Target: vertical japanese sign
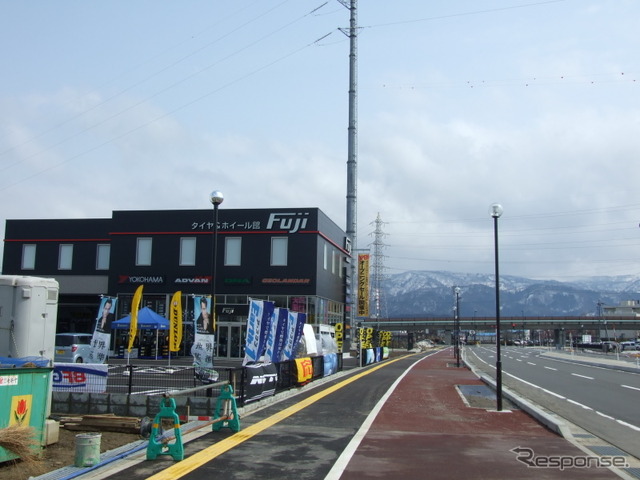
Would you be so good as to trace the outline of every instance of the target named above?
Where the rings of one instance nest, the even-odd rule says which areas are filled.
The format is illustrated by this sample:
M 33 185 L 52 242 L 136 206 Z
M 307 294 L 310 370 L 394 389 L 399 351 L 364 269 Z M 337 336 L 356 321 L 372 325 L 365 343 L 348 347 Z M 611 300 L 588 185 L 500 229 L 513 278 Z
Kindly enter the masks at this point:
M 129 337 L 128 346 L 127 350 L 130 353 L 134 343 L 137 333 L 137 321 L 138 313 L 142 299 L 143 291 L 143 285 L 140 285 L 136 290 L 134 294 L 131 307 Z
M 92 337 L 88 363 L 104 364 L 108 357 L 111 338 L 111 325 L 115 317 L 116 305 L 117 299 L 110 297 L 103 297 L 99 306 L 95 329 Z
M 286 340 L 282 354 L 285 359 L 294 359 L 296 355 L 298 344 L 302 336 L 304 325 L 306 321 L 306 314 L 293 312 L 288 312 L 287 329 L 288 331 Z
M 279 362 L 286 338 L 287 328 L 288 310 L 284 308 L 275 308 L 272 314 L 271 322 L 266 344 L 265 353 L 265 363 Z
M 182 329 L 183 325 L 182 310 L 182 291 L 176 291 L 173 296 L 170 303 L 170 319 L 169 342 L 169 350 L 172 352 L 178 352 L 182 338 Z
M 369 303 L 369 264 L 370 254 L 359 254 L 358 257 L 358 299 L 357 297 L 358 307 L 357 316 L 366 317 L 370 316 Z
M 213 363 L 215 342 L 215 336 L 213 332 L 213 327 L 211 311 L 211 296 L 194 297 L 194 317 L 196 320 L 194 342 L 191 351 L 194 361 L 194 366 L 198 375 L 205 379 L 211 379 L 213 375 L 211 371 L 214 367 Z
M 265 351 L 271 329 L 272 316 L 274 311 L 274 306 L 273 302 L 251 300 L 249 308 L 249 313 L 247 323 L 247 331 L 245 347 L 245 356 L 243 360 L 243 365 L 253 362 L 257 362 Z
M 255 362 L 257 361 L 260 325 L 263 314 L 263 301 L 255 300 L 250 300 L 249 311 L 247 322 L 247 329 L 245 347 L 245 356 L 243 360 L 243 366 L 250 362 Z

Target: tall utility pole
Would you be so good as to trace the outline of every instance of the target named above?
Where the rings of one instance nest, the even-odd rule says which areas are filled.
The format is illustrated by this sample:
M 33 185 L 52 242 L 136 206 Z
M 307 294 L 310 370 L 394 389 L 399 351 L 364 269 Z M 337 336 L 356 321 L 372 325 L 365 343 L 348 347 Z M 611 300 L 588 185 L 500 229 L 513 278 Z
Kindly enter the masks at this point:
M 350 10 L 350 26 L 347 33 L 344 29 L 340 30 L 350 38 L 349 68 L 349 78 L 348 143 L 347 178 L 346 211 L 346 234 L 351 243 L 352 249 L 357 250 L 357 152 L 357 35 L 358 31 L 357 22 L 357 0 L 337 0 L 344 6 Z M 354 307 L 357 303 L 357 288 L 353 288 L 353 299 L 350 318 L 351 328 L 354 326 Z M 356 262 L 352 255 L 351 270 L 351 278 L 355 284 L 357 277 L 357 267 Z
M 378 212 L 375 222 L 373 249 L 373 268 L 371 286 L 373 308 L 374 312 L 372 316 L 376 318 L 381 318 L 384 304 L 383 290 L 382 286 L 384 278 L 384 257 L 383 250 L 386 246 L 383 241 L 385 234 L 381 228 L 384 224 Z

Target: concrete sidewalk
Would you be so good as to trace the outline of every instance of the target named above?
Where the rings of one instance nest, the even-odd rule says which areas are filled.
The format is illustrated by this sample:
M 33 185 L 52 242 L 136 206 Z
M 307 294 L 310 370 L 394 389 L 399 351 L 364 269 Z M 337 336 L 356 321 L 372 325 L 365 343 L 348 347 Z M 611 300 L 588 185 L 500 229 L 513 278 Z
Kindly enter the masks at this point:
M 616 474 L 608 469 L 597 466 L 595 457 L 589 460 L 585 452 L 543 426 L 521 409 L 495 411 L 495 396 L 468 368 L 455 366 L 452 349 L 445 349 L 416 363 L 396 387 L 358 444 L 340 476 L 334 477 L 344 480 L 373 478 L 436 479 L 466 478 L 486 479 L 619 478 L 638 478 L 618 470 Z M 511 407 L 507 401 L 503 408 Z M 561 462 L 565 467 L 554 466 Z M 590 468 L 583 468 L 589 462 Z

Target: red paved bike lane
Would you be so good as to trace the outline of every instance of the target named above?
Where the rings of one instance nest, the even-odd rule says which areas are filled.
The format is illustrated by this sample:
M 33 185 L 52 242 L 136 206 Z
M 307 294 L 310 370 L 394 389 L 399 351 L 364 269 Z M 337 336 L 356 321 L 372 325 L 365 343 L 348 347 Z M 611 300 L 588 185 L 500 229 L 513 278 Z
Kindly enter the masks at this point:
M 425 358 L 417 363 L 398 384 L 383 406 L 341 475 L 340 480 L 359 480 L 371 478 L 402 479 L 451 479 L 455 478 L 496 479 L 619 478 L 616 474 L 605 468 L 531 468 L 518 459 L 518 455 L 510 450 L 519 447 L 533 450 L 531 456 L 545 462 L 545 457 L 582 457 L 586 454 L 568 441 L 552 432 L 521 410 L 495 412 L 495 399 L 492 409 L 468 407 L 458 391 L 456 385 L 484 385 L 471 371 L 464 367 L 456 367 L 450 348 Z

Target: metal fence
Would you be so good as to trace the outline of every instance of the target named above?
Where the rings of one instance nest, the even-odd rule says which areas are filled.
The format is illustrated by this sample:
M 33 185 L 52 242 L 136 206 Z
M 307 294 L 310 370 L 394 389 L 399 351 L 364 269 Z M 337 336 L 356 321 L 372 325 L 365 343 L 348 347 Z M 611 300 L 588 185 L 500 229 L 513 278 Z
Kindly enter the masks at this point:
M 180 390 L 189 390 L 188 395 L 194 397 L 217 397 L 220 392 L 221 386 L 192 390 L 196 387 L 222 382 L 227 382 L 232 385 L 239 405 L 243 405 L 248 401 L 252 401 L 251 392 L 251 376 L 248 372 L 249 367 L 238 366 L 234 367 L 222 366 L 214 369 L 217 374 L 204 379 L 194 367 L 186 365 L 164 366 L 150 364 L 138 365 L 126 364 L 108 365 L 106 392 L 133 395 L 144 395 L 151 396 L 167 394 L 178 395 Z M 275 393 L 291 389 L 300 385 L 298 379 L 295 359 L 273 364 L 277 375 L 273 391 L 269 390 L 269 394 Z M 313 369 L 312 382 L 324 376 L 324 360 L 323 356 L 311 357 L 311 362 Z M 339 355 L 338 371 L 342 370 L 342 360 Z

